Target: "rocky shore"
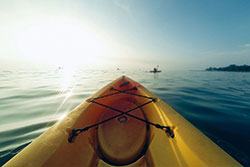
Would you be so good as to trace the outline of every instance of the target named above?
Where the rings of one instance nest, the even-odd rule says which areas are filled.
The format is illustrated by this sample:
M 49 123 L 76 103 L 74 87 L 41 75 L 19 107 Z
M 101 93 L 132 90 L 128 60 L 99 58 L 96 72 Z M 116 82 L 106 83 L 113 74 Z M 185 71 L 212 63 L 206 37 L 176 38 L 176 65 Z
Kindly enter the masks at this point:
M 250 66 L 246 65 L 242 65 L 238 66 L 238 65 L 233 64 L 231 65 L 230 65 L 226 67 L 218 67 L 220 68 L 210 67 L 205 70 L 207 71 L 227 71 L 242 72 L 250 72 Z

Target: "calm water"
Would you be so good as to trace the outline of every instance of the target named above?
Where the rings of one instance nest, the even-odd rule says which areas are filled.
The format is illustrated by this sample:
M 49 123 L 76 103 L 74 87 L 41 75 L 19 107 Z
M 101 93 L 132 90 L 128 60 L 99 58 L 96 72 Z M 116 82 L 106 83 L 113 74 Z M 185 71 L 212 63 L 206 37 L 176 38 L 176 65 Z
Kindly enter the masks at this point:
M 141 70 L 133 71 L 110 71 L 106 70 L 92 71 L 79 70 L 76 72 L 72 72 L 64 70 L 39 70 L 31 71 L 27 70 L 11 71 L 0 71 L 0 166 L 21 150 L 64 115 L 69 112 L 92 94 L 105 85 L 118 77 L 122 75 L 126 75 L 139 82 L 150 90 L 171 106 L 227 152 L 245 166 L 250 166 L 250 73 L 220 72 L 190 71 L 174 72 L 165 72 L 158 74 L 152 74 Z

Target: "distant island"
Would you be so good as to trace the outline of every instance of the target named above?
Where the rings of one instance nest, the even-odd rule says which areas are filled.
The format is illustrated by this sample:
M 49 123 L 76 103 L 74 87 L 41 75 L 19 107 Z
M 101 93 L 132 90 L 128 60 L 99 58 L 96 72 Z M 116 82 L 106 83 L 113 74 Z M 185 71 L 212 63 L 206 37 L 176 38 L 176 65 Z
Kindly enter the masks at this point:
M 218 67 L 220 68 L 210 67 L 205 70 L 207 71 L 226 71 L 241 72 L 250 72 L 250 66 L 246 65 L 242 65 L 240 66 L 233 64 L 231 65 L 230 65 L 226 67 Z

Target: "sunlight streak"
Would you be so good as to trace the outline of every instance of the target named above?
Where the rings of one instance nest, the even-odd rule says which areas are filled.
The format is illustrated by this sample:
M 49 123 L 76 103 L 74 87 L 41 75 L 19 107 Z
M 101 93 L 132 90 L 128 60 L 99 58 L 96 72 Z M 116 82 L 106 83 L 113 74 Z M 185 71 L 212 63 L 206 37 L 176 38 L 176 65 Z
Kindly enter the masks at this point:
M 75 88 L 76 82 L 74 80 L 74 75 L 76 72 L 76 68 L 74 67 L 68 68 L 70 67 L 62 67 L 59 72 L 61 72 L 60 78 L 61 76 L 60 87 L 60 92 L 58 96 L 59 98 L 62 97 L 63 99 L 60 105 L 55 113 L 57 114 L 62 108 L 63 106 L 66 102 L 73 94 L 73 89 Z
M 70 86 L 71 87 L 72 87 L 74 79 L 73 76 L 75 72 L 76 69 L 73 67 L 64 67 L 61 72 L 61 83 L 60 81 L 61 87 L 61 91 L 62 93 L 68 90 Z
M 67 113 L 63 113 L 60 117 L 57 118 L 57 120 L 61 120 L 65 118 L 67 115 Z

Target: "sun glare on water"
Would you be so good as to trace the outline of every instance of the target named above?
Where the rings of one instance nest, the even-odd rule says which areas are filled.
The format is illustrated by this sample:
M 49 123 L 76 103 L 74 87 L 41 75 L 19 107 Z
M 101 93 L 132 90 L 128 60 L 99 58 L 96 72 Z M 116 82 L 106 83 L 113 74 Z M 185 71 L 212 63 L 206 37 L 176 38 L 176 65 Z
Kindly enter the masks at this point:
M 57 118 L 57 120 L 61 120 L 65 118 L 67 115 L 67 113 L 63 113 L 60 117 Z
M 76 68 L 72 67 L 66 68 L 68 67 L 63 67 L 65 68 L 61 69 L 60 74 L 61 82 L 60 80 L 61 86 L 61 92 L 65 92 L 74 86 L 74 79 L 73 75 L 75 74 Z
M 17 25 L 13 34 L 13 41 L 15 41 L 15 54 L 19 56 L 22 59 L 29 60 L 35 64 L 46 64 L 53 67 L 58 72 L 60 79 L 60 85 L 58 97 L 63 99 L 55 114 L 59 114 L 69 98 L 73 96 L 73 91 L 77 82 L 74 77 L 79 68 L 98 66 L 102 63 L 102 58 L 104 55 L 104 45 L 106 46 L 107 41 L 106 41 L 92 29 L 82 22 L 70 20 L 65 20 L 55 19 L 53 20 L 40 20 L 21 24 L 23 25 Z M 66 114 L 64 114 L 59 118 L 59 120 L 64 118 Z M 63 111 L 66 113 L 69 111 Z
M 51 20 L 41 20 L 30 22 L 24 23 L 16 26 L 13 30 L 13 39 L 15 46 L 15 54 L 22 59 L 30 60 L 31 63 L 43 65 L 45 64 L 51 66 L 56 69 L 60 72 L 61 84 L 61 94 L 67 98 L 71 95 L 70 93 L 73 88 L 74 84 L 73 77 L 78 68 L 87 67 L 95 65 L 102 64 L 102 58 L 104 54 L 104 44 L 103 39 L 92 29 L 82 22 L 62 19 L 55 19 Z

